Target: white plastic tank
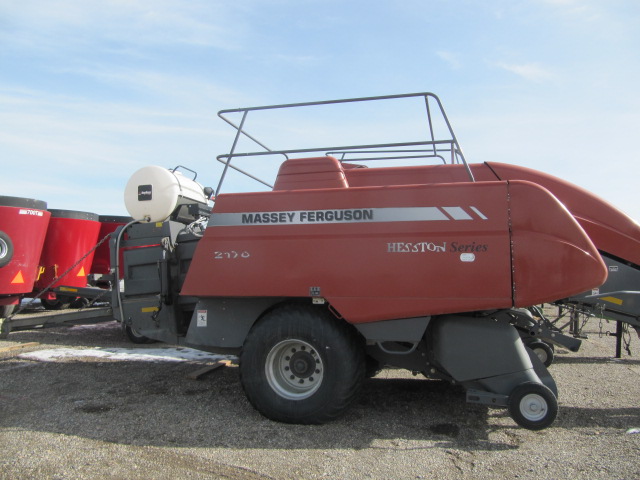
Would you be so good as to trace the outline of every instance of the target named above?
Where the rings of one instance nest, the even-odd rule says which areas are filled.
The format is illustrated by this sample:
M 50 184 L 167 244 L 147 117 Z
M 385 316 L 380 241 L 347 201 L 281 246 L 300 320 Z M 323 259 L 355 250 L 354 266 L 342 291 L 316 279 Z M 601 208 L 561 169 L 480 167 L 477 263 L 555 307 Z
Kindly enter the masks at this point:
M 151 222 L 160 222 L 166 220 L 180 205 L 196 203 L 207 205 L 208 199 L 204 192 L 203 186 L 193 180 L 186 177 L 178 171 L 172 171 L 159 166 L 146 166 L 135 172 L 130 178 L 125 188 L 124 199 L 127 210 L 133 219 Z

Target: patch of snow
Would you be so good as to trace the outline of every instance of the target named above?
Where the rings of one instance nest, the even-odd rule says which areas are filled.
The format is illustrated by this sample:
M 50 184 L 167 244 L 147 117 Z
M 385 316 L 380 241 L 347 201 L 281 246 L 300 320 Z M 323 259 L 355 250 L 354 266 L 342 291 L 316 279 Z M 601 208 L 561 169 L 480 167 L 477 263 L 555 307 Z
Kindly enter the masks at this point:
M 96 331 L 103 330 L 110 330 L 121 329 L 120 323 L 114 320 L 114 321 L 94 323 L 95 324 L 80 324 L 71 326 L 69 330 L 77 331 L 92 330 Z
M 120 361 L 167 362 L 213 362 L 223 360 L 236 360 L 235 356 L 219 355 L 184 347 L 162 347 L 158 348 L 96 348 L 90 349 L 68 348 L 60 348 L 36 351 L 20 354 L 18 358 L 47 362 L 54 362 L 58 360 L 72 358 L 84 358 L 89 357 Z

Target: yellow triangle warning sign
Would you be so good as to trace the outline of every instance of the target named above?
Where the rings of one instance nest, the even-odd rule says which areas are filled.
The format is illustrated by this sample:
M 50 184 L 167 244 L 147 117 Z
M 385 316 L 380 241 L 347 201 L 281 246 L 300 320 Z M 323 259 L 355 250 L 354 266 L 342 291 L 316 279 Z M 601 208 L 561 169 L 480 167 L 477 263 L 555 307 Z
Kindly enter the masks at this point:
M 11 284 L 24 284 L 25 282 L 21 271 L 18 271 L 18 272 L 15 276 L 11 282 Z
M 80 277 L 86 276 L 86 274 L 84 268 L 85 267 L 81 267 L 80 271 L 78 272 L 77 276 Z

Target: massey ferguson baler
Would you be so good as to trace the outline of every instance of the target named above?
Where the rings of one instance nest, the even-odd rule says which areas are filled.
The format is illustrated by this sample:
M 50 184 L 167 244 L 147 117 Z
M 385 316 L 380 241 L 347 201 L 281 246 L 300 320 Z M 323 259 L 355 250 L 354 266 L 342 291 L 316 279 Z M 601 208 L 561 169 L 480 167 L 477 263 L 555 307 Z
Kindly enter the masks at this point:
M 113 289 L 113 312 L 134 340 L 153 339 L 211 351 L 239 355 L 241 380 L 246 395 L 255 408 L 270 419 L 295 423 L 323 423 L 340 415 L 354 399 L 364 378 L 385 366 L 399 367 L 464 386 L 468 401 L 508 409 L 515 422 L 529 429 L 542 429 L 554 422 L 557 412 L 557 385 L 532 347 L 541 339 L 562 344 L 563 335 L 538 328 L 527 307 L 572 298 L 594 290 L 607 281 L 607 266 L 585 229 L 565 205 L 534 177 L 502 177 L 487 165 L 467 165 L 439 100 L 431 94 L 403 95 L 228 110 L 218 114 L 237 131 L 230 153 L 217 158 L 224 166 L 212 210 L 208 203 L 212 192 L 177 171 L 148 166 L 135 173 L 126 187 L 125 202 L 134 222 L 118 230 L 112 239 L 112 271 L 124 271 L 124 289 Z M 394 101 L 418 101 L 426 113 L 425 138 L 417 141 L 348 145 L 325 140 L 313 147 L 269 148 L 248 129 L 249 115 L 331 106 Z M 221 189 L 228 176 L 256 179 L 258 188 L 242 187 L 243 193 L 226 193 Z M 279 167 L 273 179 L 261 178 L 275 158 Z M 243 143 L 258 145 L 260 151 L 240 151 Z

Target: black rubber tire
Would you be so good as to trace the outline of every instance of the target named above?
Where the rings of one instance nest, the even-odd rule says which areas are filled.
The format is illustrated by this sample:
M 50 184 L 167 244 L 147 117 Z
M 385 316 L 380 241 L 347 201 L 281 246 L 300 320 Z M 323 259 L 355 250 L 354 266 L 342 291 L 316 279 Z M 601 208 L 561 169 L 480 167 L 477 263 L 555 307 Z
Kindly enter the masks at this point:
M 365 378 L 372 378 L 382 371 L 383 367 L 379 361 L 369 355 L 366 355 L 365 364 Z
M 87 298 L 81 297 L 77 297 L 73 299 L 72 299 L 70 303 L 70 308 L 77 309 L 85 308 L 86 307 L 90 304 L 90 300 Z
M 136 330 L 129 326 L 124 326 L 123 330 L 128 339 L 133 343 L 138 344 L 146 344 L 155 343 L 155 340 L 149 338 L 143 335 L 139 334 Z
M 364 342 L 347 322 L 336 319 L 326 308 L 292 304 L 280 307 L 268 313 L 254 325 L 247 336 L 240 354 L 240 380 L 246 396 L 255 409 L 268 418 L 279 422 L 302 424 L 321 424 L 336 419 L 349 407 L 356 398 L 365 377 L 365 365 Z
M 550 389 L 544 385 L 532 382 L 526 382 L 519 385 L 511 392 L 508 402 L 508 408 L 511 418 L 519 425 L 530 430 L 539 430 L 549 427 L 555 420 L 558 413 L 558 405 L 556 397 Z
M 72 300 L 70 297 L 57 296 L 59 297 L 54 300 L 42 299 L 40 300 L 43 307 L 47 310 L 60 310 L 69 308 Z
M 0 268 L 6 266 L 10 262 L 12 258 L 14 253 L 14 249 L 13 244 L 9 235 L 2 231 L 0 231 Z
M 554 359 L 554 351 L 553 347 L 545 342 L 539 340 L 530 343 L 526 346 L 529 348 L 538 356 L 545 366 L 548 367 L 553 363 Z

